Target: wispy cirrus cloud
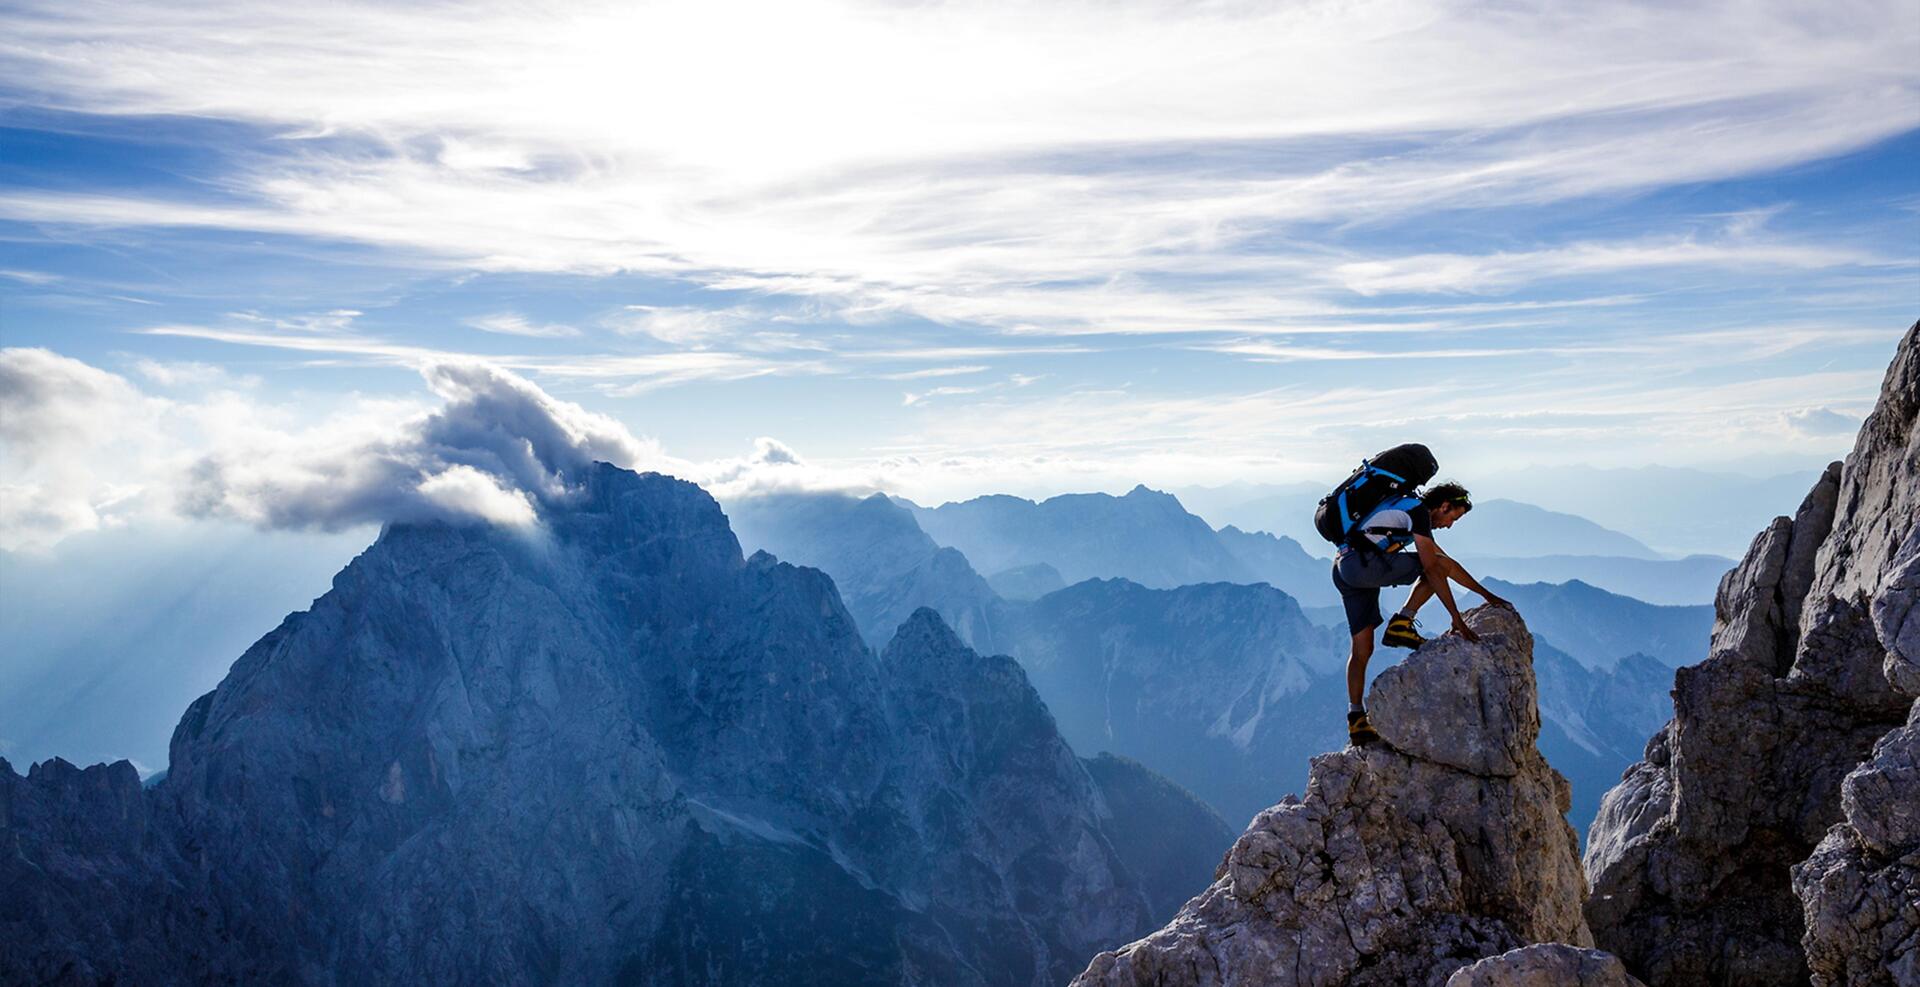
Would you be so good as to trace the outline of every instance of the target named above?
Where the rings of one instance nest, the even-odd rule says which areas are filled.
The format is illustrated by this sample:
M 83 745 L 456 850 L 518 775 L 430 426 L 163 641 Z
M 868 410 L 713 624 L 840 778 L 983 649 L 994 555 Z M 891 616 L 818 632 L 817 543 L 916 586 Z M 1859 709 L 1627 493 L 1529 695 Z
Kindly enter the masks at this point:
M 235 162 L 221 202 L 26 189 L 0 194 L 0 215 L 39 223 L 198 227 L 290 233 L 373 244 L 483 271 L 643 272 L 827 299 L 844 318 L 896 313 L 1008 332 L 1255 331 L 1309 302 L 1336 309 L 1357 294 L 1512 291 L 1547 277 L 1674 268 L 1811 269 L 1885 262 L 1870 251 L 1733 228 L 1726 243 L 1593 238 L 1488 254 L 1327 247 L 1292 233 L 1321 223 L 1363 229 L 1438 210 L 1515 208 L 1713 180 L 1834 156 L 1920 126 L 1919 30 L 1903 3 L 1863 0 L 1809 18 L 1794 4 L 1622 5 L 1574 18 L 1549 3 L 1488 9 L 1443 0 L 1259 6 L 1162 3 L 900 7 L 854 2 L 804 2 L 735 10 L 703 4 L 425 7 L 352 3 L 309 8 L 233 3 L 189 9 L 87 2 L 24 6 L 0 16 L 14 43 L 0 58 L 38 99 L 97 114 L 180 114 L 250 122 L 287 138 Z M 695 307 L 636 309 L 634 330 L 683 345 L 711 345 L 727 320 Z
M 515 313 L 496 313 L 468 319 L 466 324 L 471 327 L 489 333 L 539 338 L 566 338 L 580 335 L 579 329 L 561 324 L 541 324 L 532 322 L 525 317 Z

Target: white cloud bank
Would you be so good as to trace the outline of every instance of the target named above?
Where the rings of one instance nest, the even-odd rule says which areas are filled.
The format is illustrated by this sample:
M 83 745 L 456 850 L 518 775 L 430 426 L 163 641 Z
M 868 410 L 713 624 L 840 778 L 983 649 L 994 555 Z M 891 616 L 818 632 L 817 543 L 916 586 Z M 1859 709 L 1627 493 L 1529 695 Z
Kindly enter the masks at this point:
M 41 548 L 71 533 L 113 525 L 138 514 L 173 511 L 190 517 L 238 519 L 264 528 L 336 530 L 361 524 L 439 518 L 522 525 L 534 522 L 538 505 L 566 500 L 581 470 L 596 459 L 643 469 L 667 464 L 658 447 L 611 418 L 554 398 L 520 376 L 479 362 L 431 362 L 421 372 L 440 406 L 427 411 L 405 402 L 358 397 L 341 413 L 307 424 L 239 392 L 212 392 L 192 402 L 146 394 L 125 378 L 43 349 L 0 349 L 0 459 L 7 481 L 0 489 L 0 548 Z
M 934 416 L 913 433 L 861 457 L 810 459 L 776 438 L 761 437 L 745 456 L 696 461 L 673 457 L 617 420 L 555 397 L 509 370 L 472 360 L 426 361 L 421 372 L 433 402 L 355 395 L 315 419 L 295 394 L 274 405 L 246 385 L 184 397 L 145 391 L 126 378 L 43 349 L 0 349 L 0 548 L 44 548 L 71 533 L 118 524 L 147 513 L 239 520 L 267 529 L 334 530 L 371 523 L 437 518 L 514 525 L 533 524 L 541 507 L 566 501 L 578 472 L 593 460 L 666 472 L 697 482 L 723 501 L 780 490 L 886 491 L 929 502 L 996 491 L 1040 495 L 1080 490 L 1327 478 L 1345 469 L 1354 452 L 1421 435 L 1462 475 L 1509 470 L 1547 445 L 1562 450 L 1562 462 L 1641 464 L 1648 441 L 1708 458 L 1746 451 L 1825 457 L 1857 427 L 1881 376 L 1877 370 L 1819 372 L 1698 387 L 1675 382 L 1627 388 L 1583 379 L 1576 370 L 1513 381 L 1438 380 L 1326 391 L 1287 387 L 1189 398 L 1113 389 L 1039 393 L 1012 380 L 963 414 Z M 1835 405 L 1835 394 L 1863 394 L 1861 401 Z

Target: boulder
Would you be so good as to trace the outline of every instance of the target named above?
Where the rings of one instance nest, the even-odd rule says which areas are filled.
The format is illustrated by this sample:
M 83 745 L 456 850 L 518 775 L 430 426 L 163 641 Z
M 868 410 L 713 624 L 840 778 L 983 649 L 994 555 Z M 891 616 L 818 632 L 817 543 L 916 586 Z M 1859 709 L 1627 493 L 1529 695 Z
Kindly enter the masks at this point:
M 1843 821 L 1832 828 L 1810 857 L 1792 869 L 1793 891 L 1803 901 L 1806 930 L 1803 941 L 1813 982 L 1821 987 L 1912 987 L 1920 982 L 1920 704 L 1915 705 L 1905 726 L 1888 734 L 1877 744 L 1872 759 L 1848 775 L 1842 786 Z
M 1642 982 L 1630 975 L 1617 957 L 1600 950 L 1576 947 L 1561 943 L 1541 943 L 1524 947 L 1479 961 L 1454 973 L 1447 981 L 1446 987 L 1644 987 Z
M 1585 893 L 1574 832 L 1564 819 L 1569 786 L 1534 749 L 1538 728 L 1529 632 L 1513 610 L 1481 606 L 1466 616 L 1480 643 L 1449 634 L 1434 640 L 1376 679 L 1370 705 L 1385 742 L 1316 756 L 1303 798 L 1286 798 L 1259 814 L 1229 852 L 1213 884 L 1183 907 L 1171 923 L 1144 939 L 1095 957 L 1076 985 L 1222 985 L 1441 984 L 1462 966 L 1535 941 L 1593 944 L 1578 906 Z

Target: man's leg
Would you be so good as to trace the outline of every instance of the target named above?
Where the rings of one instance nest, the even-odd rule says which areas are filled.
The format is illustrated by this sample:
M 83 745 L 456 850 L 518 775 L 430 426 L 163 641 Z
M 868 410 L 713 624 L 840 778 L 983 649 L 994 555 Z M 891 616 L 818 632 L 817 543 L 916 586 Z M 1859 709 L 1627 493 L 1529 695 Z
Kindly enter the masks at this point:
M 1434 586 L 1423 576 L 1413 584 L 1406 604 L 1399 613 L 1410 615 L 1416 615 L 1421 607 L 1436 594 Z M 1465 571 L 1457 562 L 1450 557 L 1443 554 L 1436 557 L 1435 575 L 1442 580 L 1450 579 L 1465 586 Z M 1468 587 L 1485 597 L 1486 593 L 1475 584 Z
M 1355 707 L 1362 706 L 1367 666 L 1374 648 L 1374 639 L 1375 627 L 1370 627 L 1365 630 L 1353 634 L 1350 655 L 1346 670 L 1350 704 Z
M 1420 560 L 1416 557 L 1404 553 L 1394 559 L 1393 583 L 1397 584 L 1410 583 L 1412 587 L 1406 603 L 1387 623 L 1382 643 L 1388 647 L 1417 648 L 1425 643 L 1426 639 L 1420 635 L 1412 622 L 1422 605 L 1435 594 L 1434 574 L 1424 572 Z M 1437 577 L 1444 580 L 1444 573 Z
M 1435 595 L 1435 591 L 1425 578 L 1421 578 L 1413 584 L 1406 603 L 1398 613 L 1414 617 L 1424 605 Z M 1443 567 L 1447 564 L 1448 560 L 1441 559 L 1441 563 Z M 1444 571 L 1441 578 L 1446 578 Z

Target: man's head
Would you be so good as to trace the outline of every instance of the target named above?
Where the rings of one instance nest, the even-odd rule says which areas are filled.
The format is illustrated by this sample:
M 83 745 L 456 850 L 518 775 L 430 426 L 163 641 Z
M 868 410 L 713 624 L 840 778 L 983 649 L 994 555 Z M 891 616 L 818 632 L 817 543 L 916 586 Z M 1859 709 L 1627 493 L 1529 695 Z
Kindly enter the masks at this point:
M 1473 508 L 1470 495 L 1465 486 L 1449 481 L 1432 487 L 1423 495 L 1422 502 L 1428 510 L 1432 528 L 1448 528 Z

